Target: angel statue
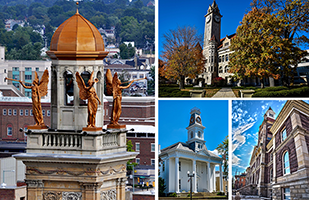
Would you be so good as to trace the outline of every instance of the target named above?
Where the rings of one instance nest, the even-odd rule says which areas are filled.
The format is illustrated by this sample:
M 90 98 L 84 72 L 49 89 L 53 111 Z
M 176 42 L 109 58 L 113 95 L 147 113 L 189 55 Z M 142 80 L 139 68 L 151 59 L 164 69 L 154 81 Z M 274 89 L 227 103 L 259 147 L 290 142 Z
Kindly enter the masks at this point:
M 25 88 L 27 89 L 31 89 L 32 91 L 32 106 L 33 114 L 36 124 L 33 126 L 37 126 L 46 127 L 45 123 L 44 125 L 42 110 L 41 103 L 41 97 L 46 96 L 48 91 L 49 74 L 47 69 L 46 69 L 43 74 L 43 75 L 40 82 L 39 79 L 37 72 L 35 72 L 35 78 L 33 81 L 32 86 L 26 86 L 20 79 L 19 81 L 14 79 L 7 78 L 8 80 L 17 81 Z M 24 82 L 27 84 L 32 84 L 30 83 Z
M 112 109 L 110 125 L 119 126 L 120 126 L 118 122 L 119 119 L 121 114 L 121 109 L 122 93 L 122 89 L 126 89 L 130 87 L 131 86 L 133 82 L 144 79 L 147 79 L 145 78 L 130 81 L 130 83 L 126 86 L 120 86 L 120 85 L 125 83 L 122 83 L 118 78 L 117 72 L 115 73 L 113 77 L 112 76 L 110 69 L 107 69 L 106 76 L 106 90 L 107 88 L 106 94 L 109 95 L 113 95 L 113 105 Z
M 94 86 L 93 88 L 94 83 L 96 83 L 99 81 L 96 77 L 93 81 L 94 72 L 92 72 L 88 81 L 88 88 L 85 84 L 84 81 L 78 72 L 76 72 L 76 80 L 78 84 L 79 90 L 79 95 L 80 99 L 84 100 L 88 99 L 88 123 L 87 127 L 89 128 L 93 128 L 96 127 L 95 124 L 96 115 L 98 106 L 98 101 L 101 106 L 101 102 L 97 95 Z

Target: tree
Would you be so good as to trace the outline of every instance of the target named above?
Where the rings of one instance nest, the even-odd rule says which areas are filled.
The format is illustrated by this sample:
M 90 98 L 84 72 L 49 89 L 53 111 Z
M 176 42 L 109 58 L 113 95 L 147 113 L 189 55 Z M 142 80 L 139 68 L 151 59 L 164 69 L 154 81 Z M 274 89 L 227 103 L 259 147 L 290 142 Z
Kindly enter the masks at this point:
M 303 55 L 303 51 L 293 45 L 292 41 L 283 37 L 285 24 L 282 20 L 273 15 L 261 11 L 255 8 L 254 8 L 249 13 L 245 15 L 241 23 L 241 26 L 238 27 L 236 36 L 232 41 L 230 49 L 235 52 L 231 54 L 230 65 L 230 73 L 233 73 L 237 79 L 241 79 L 245 77 L 258 77 L 261 81 L 261 88 L 265 87 L 263 83 L 264 78 L 273 77 L 274 79 L 278 79 L 283 75 L 280 73 L 284 72 L 285 76 L 293 76 L 293 70 L 290 66 L 295 64 L 300 60 Z
M 127 152 L 135 152 L 133 148 L 133 145 L 131 140 L 127 140 Z M 132 164 L 134 167 L 139 164 L 135 163 L 136 162 L 130 162 L 132 161 L 132 159 L 128 161 L 127 164 L 127 170 L 128 170 L 132 171 L 133 169 Z
M 199 43 L 200 38 L 197 34 L 196 28 L 185 26 L 183 27 L 179 27 L 175 30 L 171 30 L 163 36 L 165 38 L 165 42 L 163 46 L 162 60 L 166 63 L 164 71 L 164 76 L 169 79 L 173 78 L 179 82 L 179 88 L 182 89 L 184 88 L 184 82 L 186 77 L 194 78 L 203 71 L 204 67 L 204 58 L 202 54 L 202 49 Z
M 165 196 L 165 192 L 164 192 L 166 189 L 165 180 L 161 177 L 159 177 L 159 195 L 160 197 L 164 197 Z
M 149 74 L 151 78 L 151 79 L 147 81 L 147 91 L 148 95 L 154 95 L 155 93 L 154 94 L 155 90 L 155 68 L 153 65 L 150 70 Z
M 128 59 L 133 57 L 135 53 L 135 51 L 134 46 L 133 48 L 131 44 L 130 44 L 127 45 L 123 43 L 119 45 L 120 53 L 121 60 L 122 59 Z
M 226 137 L 222 143 L 217 146 L 219 147 L 215 148 L 218 150 L 219 155 L 221 155 L 223 159 L 223 177 L 226 181 L 228 178 L 228 156 L 229 158 L 228 153 L 228 136 L 226 136 Z

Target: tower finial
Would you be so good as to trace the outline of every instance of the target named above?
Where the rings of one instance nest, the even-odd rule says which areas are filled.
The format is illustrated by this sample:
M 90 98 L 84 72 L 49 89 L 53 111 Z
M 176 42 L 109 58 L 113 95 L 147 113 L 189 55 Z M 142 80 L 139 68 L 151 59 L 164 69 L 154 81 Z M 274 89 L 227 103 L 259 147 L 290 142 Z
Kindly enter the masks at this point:
M 76 2 L 76 8 L 77 6 L 76 13 L 77 14 L 79 14 L 78 9 L 79 2 Z

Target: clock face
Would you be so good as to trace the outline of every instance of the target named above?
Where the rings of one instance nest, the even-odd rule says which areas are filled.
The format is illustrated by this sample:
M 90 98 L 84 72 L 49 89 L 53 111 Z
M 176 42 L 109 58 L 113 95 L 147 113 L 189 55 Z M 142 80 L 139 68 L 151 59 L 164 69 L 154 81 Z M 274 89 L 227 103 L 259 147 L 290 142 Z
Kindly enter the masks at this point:
M 194 116 L 191 116 L 190 120 L 190 124 L 194 123 Z
M 201 123 L 201 118 L 199 116 L 196 118 L 196 122 Z
M 206 17 L 206 21 L 207 23 L 210 22 L 211 18 L 211 15 L 209 15 Z
M 215 14 L 214 18 L 216 22 L 220 22 L 220 18 L 221 20 L 220 16 L 216 15 Z

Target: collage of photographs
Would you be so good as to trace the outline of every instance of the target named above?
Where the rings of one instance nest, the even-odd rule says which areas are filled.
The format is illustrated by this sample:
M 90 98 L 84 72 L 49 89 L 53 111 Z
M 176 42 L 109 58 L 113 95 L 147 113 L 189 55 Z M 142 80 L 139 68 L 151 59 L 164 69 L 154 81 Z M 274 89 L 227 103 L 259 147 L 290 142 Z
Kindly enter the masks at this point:
M 272 200 L 309 200 L 309 0 L 241 0 L 234 2 L 223 0 L 16 0 L 0 0 L 0 200 L 183 200 L 187 199 Z

